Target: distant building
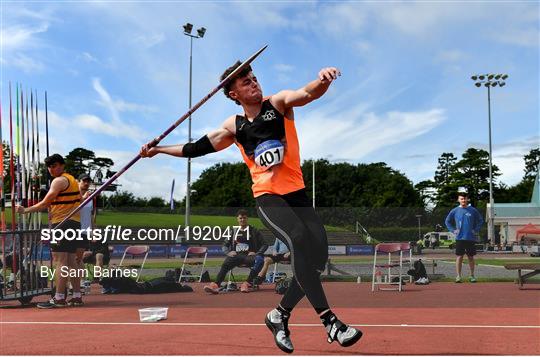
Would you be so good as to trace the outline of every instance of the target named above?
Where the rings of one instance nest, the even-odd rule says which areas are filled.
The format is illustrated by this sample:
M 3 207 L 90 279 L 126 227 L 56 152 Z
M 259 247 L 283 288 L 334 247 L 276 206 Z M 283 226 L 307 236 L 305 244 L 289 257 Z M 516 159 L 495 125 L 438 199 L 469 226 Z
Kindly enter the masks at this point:
M 500 232 L 501 244 L 511 244 L 518 241 L 517 231 L 530 224 L 540 227 L 540 164 L 538 170 L 535 180 L 531 201 L 524 203 L 494 203 L 493 209 L 494 213 L 494 226 L 500 226 Z M 486 218 L 490 219 L 490 206 L 489 202 L 486 211 Z

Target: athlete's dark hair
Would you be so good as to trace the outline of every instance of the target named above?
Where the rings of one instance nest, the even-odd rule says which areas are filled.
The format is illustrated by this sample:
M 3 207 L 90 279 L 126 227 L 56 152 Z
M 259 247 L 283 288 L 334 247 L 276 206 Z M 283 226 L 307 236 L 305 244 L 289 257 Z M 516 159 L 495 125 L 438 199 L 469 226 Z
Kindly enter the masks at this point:
M 463 197 L 468 198 L 469 196 L 470 195 L 466 192 L 458 192 L 458 197 L 462 196 Z
M 50 156 L 45 158 L 44 161 L 46 167 L 49 167 L 56 163 L 59 163 L 63 165 L 65 164 L 64 158 L 59 154 L 54 154 Z
M 247 75 L 248 73 L 252 71 L 252 69 L 250 65 L 248 65 L 241 71 L 236 75 L 227 83 L 225 85 L 223 88 L 224 93 L 226 97 L 232 100 L 234 100 L 237 105 L 240 105 L 240 102 L 231 98 L 229 95 L 229 90 L 230 92 L 231 87 L 237 78 L 243 77 Z M 235 64 L 228 68 L 224 71 L 220 78 L 220 81 L 222 81 L 230 74 L 241 65 L 242 62 L 238 61 Z
M 244 209 L 240 209 L 237 213 L 237 217 L 240 216 L 248 216 L 248 214 L 247 210 Z

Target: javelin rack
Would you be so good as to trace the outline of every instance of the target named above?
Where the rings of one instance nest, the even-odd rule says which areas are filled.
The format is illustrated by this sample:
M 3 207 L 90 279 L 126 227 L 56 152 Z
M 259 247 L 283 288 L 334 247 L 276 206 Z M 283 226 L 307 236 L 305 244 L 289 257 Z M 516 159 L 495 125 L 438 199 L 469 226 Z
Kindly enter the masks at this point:
M 2 263 L 3 266 L 0 275 L 0 301 L 18 300 L 21 304 L 25 305 L 30 304 L 33 297 L 50 294 L 52 290 L 48 281 L 48 276 L 41 276 L 41 266 L 50 266 L 50 257 L 45 254 L 46 247 L 40 239 L 40 230 L 18 230 L 14 231 L 0 231 L 0 249 L 4 248 L 1 253 Z

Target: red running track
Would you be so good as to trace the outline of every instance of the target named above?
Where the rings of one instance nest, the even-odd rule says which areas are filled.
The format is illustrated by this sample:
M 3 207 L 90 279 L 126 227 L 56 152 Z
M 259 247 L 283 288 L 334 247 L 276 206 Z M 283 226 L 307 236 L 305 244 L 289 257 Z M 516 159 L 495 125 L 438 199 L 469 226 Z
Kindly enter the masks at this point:
M 273 293 L 270 286 L 249 294 L 237 292 L 213 296 L 202 293 L 202 286 L 194 284 L 195 292 L 155 295 L 100 295 L 96 285 L 92 295 L 85 297 L 85 307 L 50 310 L 40 310 L 36 308 L 17 308 L 17 303 L 5 304 L 0 310 L 0 352 L 7 355 L 35 354 L 44 355 L 97 355 L 101 354 L 126 355 L 132 354 L 145 355 L 258 355 L 283 354 L 274 345 L 272 337 L 263 322 L 265 313 L 279 302 L 280 296 Z M 540 355 L 540 290 L 518 290 L 514 283 L 489 283 L 469 284 L 435 283 L 428 286 L 407 286 L 403 293 L 384 291 L 372 293 L 369 283 L 324 283 L 328 297 L 338 316 L 346 322 L 358 325 L 365 335 L 356 345 L 346 349 L 326 342 L 325 333 L 312 309 L 303 301 L 293 313 L 290 323 L 295 353 L 305 355 L 338 354 L 363 354 L 446 355 L 451 354 Z M 155 323 L 139 323 L 137 309 L 151 306 L 169 306 L 168 320 Z

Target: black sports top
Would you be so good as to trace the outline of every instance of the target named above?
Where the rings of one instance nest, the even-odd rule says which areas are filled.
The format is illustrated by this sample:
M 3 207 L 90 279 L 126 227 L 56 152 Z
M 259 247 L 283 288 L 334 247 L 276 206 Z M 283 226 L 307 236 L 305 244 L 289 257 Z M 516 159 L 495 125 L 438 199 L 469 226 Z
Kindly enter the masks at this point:
M 250 122 L 245 116 L 237 115 L 235 120 L 236 128 L 236 140 L 244 149 L 246 155 L 253 156 L 256 147 L 261 143 L 268 140 L 281 140 L 285 137 L 284 116 L 276 109 L 273 106 L 267 98 L 262 104 L 261 112 Z

